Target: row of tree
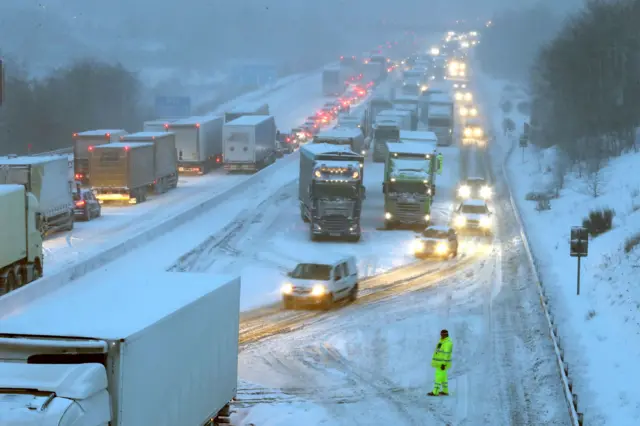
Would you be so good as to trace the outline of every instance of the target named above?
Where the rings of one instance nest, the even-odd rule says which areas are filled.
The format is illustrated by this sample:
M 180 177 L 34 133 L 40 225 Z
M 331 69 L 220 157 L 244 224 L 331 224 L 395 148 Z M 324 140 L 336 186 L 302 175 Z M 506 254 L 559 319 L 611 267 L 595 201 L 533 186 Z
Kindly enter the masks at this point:
M 150 116 L 152 111 L 144 108 L 140 101 L 142 86 L 136 75 L 128 71 L 121 66 L 89 61 L 84 61 L 55 72 L 45 79 L 37 80 L 32 79 L 8 65 L 8 74 L 5 79 L 4 101 L 0 109 L 0 154 L 20 154 L 34 153 L 70 147 L 73 133 L 89 129 L 110 128 L 138 129 L 143 121 Z
M 531 76 L 533 142 L 541 146 L 557 145 L 573 160 L 586 161 L 597 170 L 608 157 L 619 155 L 624 150 L 635 146 L 635 129 L 640 123 L 640 28 L 636 22 L 640 12 L 640 0 L 620 0 L 615 2 L 600 0 L 588 2 L 584 10 L 569 19 L 554 40 L 541 50 Z
M 505 13 L 493 19 L 493 26 L 483 32 L 483 40 L 476 52 L 484 72 L 496 77 L 524 82 L 529 88 L 531 97 L 532 142 L 541 147 L 557 146 L 569 160 L 586 162 L 597 170 L 607 158 L 635 146 L 635 129 L 640 123 L 640 30 L 636 17 L 640 16 L 640 0 L 589 0 L 580 11 L 563 20 L 549 10 L 541 6 Z

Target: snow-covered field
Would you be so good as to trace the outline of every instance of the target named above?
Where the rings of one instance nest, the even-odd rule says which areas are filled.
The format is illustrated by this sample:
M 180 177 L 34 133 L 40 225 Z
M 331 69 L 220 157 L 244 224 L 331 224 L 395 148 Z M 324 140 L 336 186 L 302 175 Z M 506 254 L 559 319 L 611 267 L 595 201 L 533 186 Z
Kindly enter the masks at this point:
M 148 229 L 160 221 L 166 220 L 222 192 L 247 179 L 249 175 L 229 175 L 220 170 L 201 177 L 181 177 L 178 188 L 160 196 L 150 198 L 148 202 L 139 205 L 120 207 L 104 207 L 102 217 L 90 222 L 79 222 L 71 233 L 56 234 L 44 243 L 47 273 L 53 273 L 110 246 L 114 245 Z M 327 100 L 320 93 L 320 74 L 311 74 L 306 77 L 296 79 L 288 78 L 279 89 L 268 88 L 246 95 L 220 107 L 217 113 L 233 105 L 259 99 L 269 104 L 278 125 L 283 129 L 291 128 L 303 121 Z
M 597 176 L 579 177 L 576 167 L 568 172 L 558 198 L 551 199 L 551 210 L 538 212 L 534 201 L 526 201 L 525 196 L 531 192 L 554 192 L 559 183 L 557 170 L 563 165 L 554 147 L 543 151 L 531 146 L 525 150 L 523 162 L 520 148 L 516 148 L 508 164 L 515 198 L 520 210 L 560 334 L 566 360 L 570 365 L 570 375 L 579 398 L 579 411 L 584 412 L 586 425 L 629 425 L 640 424 L 640 388 L 635 379 L 640 352 L 640 282 L 637 271 L 640 252 L 636 246 L 625 248 L 626 243 L 640 240 L 640 175 L 636 172 L 640 161 L 640 154 L 630 152 L 610 161 Z M 580 226 L 590 210 L 610 208 L 615 210 L 614 229 L 593 239 L 589 242 L 589 257 L 582 260 L 581 275 L 581 295 L 576 295 L 577 259 L 569 257 L 569 235 L 572 226 Z M 504 115 L 497 106 L 505 83 L 485 80 L 486 92 L 494 95 L 491 100 L 495 123 L 498 130 Z M 498 137 L 502 154 L 516 141 Z M 513 112 L 510 117 L 518 123 L 520 133 L 525 117 Z

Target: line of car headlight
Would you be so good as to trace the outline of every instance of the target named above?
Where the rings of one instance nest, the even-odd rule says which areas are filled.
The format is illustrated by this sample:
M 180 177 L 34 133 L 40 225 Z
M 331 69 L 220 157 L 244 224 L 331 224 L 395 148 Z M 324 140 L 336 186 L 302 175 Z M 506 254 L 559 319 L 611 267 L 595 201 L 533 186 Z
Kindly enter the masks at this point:
M 467 185 L 463 185 L 458 188 L 458 196 L 462 198 L 470 198 L 472 194 L 471 187 Z M 479 193 L 480 197 L 486 200 L 491 198 L 493 194 L 492 189 L 488 186 L 481 186 Z
M 434 254 L 443 255 L 448 253 L 450 248 L 448 242 L 441 241 L 436 243 L 434 250 Z M 417 239 L 412 242 L 412 251 L 415 253 L 424 253 L 426 249 L 426 245 L 424 241 Z
M 468 221 L 466 217 L 462 215 L 459 215 L 455 217 L 454 222 L 454 226 L 458 228 L 461 228 L 467 226 Z M 492 225 L 492 220 L 489 216 L 484 216 L 480 218 L 479 222 L 479 226 L 482 228 L 490 228 Z

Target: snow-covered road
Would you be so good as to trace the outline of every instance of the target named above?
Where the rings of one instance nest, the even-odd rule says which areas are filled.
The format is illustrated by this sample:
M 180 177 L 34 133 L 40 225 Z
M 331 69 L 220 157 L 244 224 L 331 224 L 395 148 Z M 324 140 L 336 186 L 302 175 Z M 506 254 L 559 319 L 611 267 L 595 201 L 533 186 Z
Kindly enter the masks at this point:
M 505 195 L 505 186 L 498 182 L 494 207 L 500 224 L 489 252 L 476 252 L 449 264 L 418 263 L 365 281 L 361 297 L 352 305 L 327 312 L 281 312 L 273 307 L 245 317 L 241 328 L 240 385 L 235 424 L 268 426 L 336 424 L 355 425 L 391 424 L 404 425 L 565 425 L 569 422 L 551 346 L 514 216 Z M 441 328 L 449 328 L 454 344 L 454 365 L 450 377 L 451 397 L 431 399 L 426 396 L 433 379 L 430 358 Z M 493 177 L 483 153 L 472 148 L 461 154 L 461 174 Z M 387 247 L 378 245 L 376 251 L 384 253 Z M 240 260 L 231 260 L 225 265 L 229 268 Z M 290 253 L 302 253 L 297 246 Z
M 150 228 L 155 224 L 166 220 L 192 208 L 202 202 L 246 180 L 250 175 L 228 175 L 221 169 L 204 176 L 196 177 L 181 177 L 178 188 L 160 196 L 150 197 L 149 201 L 140 205 L 121 207 L 103 207 L 103 217 L 93 221 L 76 223 L 73 232 L 57 234 L 47 240 L 44 245 L 47 268 L 46 273 L 52 274 L 80 260 L 123 241 Z M 321 95 L 320 74 L 314 73 L 303 78 L 288 79 L 289 84 L 281 86 L 272 92 L 260 92 L 244 96 L 224 106 L 258 99 L 268 103 L 279 127 L 283 129 L 288 129 L 300 123 L 322 105 L 327 100 Z

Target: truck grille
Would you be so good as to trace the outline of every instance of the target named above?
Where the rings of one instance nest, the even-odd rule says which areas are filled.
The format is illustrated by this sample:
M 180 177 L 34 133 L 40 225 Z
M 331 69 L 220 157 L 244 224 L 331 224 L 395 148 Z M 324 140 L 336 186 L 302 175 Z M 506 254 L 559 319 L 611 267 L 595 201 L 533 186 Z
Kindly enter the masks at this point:
M 478 220 L 467 220 L 467 227 L 474 228 L 478 228 L 480 225 L 480 221 Z
M 329 232 L 343 232 L 348 228 L 348 224 L 346 216 L 342 216 L 329 215 L 331 216 L 326 216 L 322 218 L 323 230 Z
M 320 217 L 332 216 L 341 217 L 345 218 L 351 216 L 353 211 L 354 205 L 354 201 L 343 201 L 339 202 L 319 202 L 319 213 Z
M 417 203 L 397 203 L 396 208 L 396 218 L 404 222 L 418 223 L 424 221 L 424 215 L 422 211 L 422 205 Z

